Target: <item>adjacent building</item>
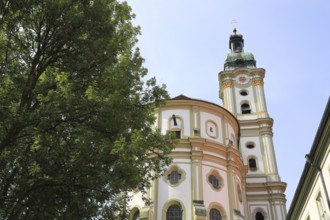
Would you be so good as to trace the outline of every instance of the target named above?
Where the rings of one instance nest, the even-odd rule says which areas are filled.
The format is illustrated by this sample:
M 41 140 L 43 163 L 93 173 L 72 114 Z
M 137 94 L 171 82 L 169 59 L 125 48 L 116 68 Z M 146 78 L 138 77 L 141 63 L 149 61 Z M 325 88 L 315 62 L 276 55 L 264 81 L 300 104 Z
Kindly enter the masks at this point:
M 330 202 L 329 198 L 330 188 L 330 97 L 327 104 L 327 105 L 310 151 L 306 156 L 306 163 L 293 199 L 287 216 L 287 220 L 330 220 Z
M 286 216 L 286 202 L 285 195 L 286 183 L 282 182 L 278 172 L 272 132 L 273 120 L 268 114 L 264 90 L 265 69 L 257 68 L 253 54 L 244 51 L 244 43 L 243 36 L 234 31 L 229 40 L 230 52 L 225 60 L 224 69 L 218 75 L 220 91 L 219 95 L 223 102 L 223 106 L 206 101 L 192 98 L 182 95 L 173 98 L 164 105 L 156 110 L 156 126 L 164 133 L 171 131 L 175 132 L 179 142 L 171 154 L 173 162 L 162 177 L 153 181 L 145 196 L 152 202 L 146 204 L 143 200 L 140 192 L 135 192 L 132 198 L 130 219 L 169 220 L 268 220 L 284 220 Z

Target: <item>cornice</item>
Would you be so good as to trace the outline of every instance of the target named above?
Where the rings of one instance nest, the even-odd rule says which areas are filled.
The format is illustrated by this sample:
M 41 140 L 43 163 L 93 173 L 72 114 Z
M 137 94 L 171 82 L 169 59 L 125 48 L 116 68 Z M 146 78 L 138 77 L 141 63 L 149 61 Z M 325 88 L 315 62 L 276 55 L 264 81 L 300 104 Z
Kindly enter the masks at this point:
M 181 99 L 183 100 L 170 100 L 166 102 L 166 104 L 160 107 L 163 110 L 167 108 L 178 107 L 185 107 L 188 109 L 194 108 L 198 108 L 200 110 L 204 109 L 215 112 L 226 117 L 227 118 L 233 123 L 235 123 L 238 125 L 235 127 L 239 127 L 238 121 L 237 120 L 235 116 L 226 109 L 216 104 L 202 100 L 193 99 L 185 100 Z
M 227 159 L 227 166 L 228 170 L 230 170 L 241 175 L 241 177 L 245 177 L 247 175 L 248 171 L 248 169 L 246 165 L 244 165 L 240 152 L 233 148 L 227 148 L 227 155 L 226 153 Z
M 250 132 L 258 133 L 261 135 L 268 135 L 272 136 L 273 134 L 272 129 L 273 123 L 273 119 L 271 118 L 257 118 L 259 119 L 249 120 L 239 120 L 240 123 L 241 133 L 242 136 L 248 136 L 248 134 L 244 134 L 247 132 L 252 133 Z
M 284 193 L 286 189 L 287 185 L 285 182 L 268 182 L 264 183 L 247 183 L 246 186 L 246 192 L 259 192 L 263 190 L 267 191 L 268 192 Z
M 262 194 L 246 195 L 247 199 L 250 202 L 263 201 L 268 201 L 274 203 L 279 202 L 284 204 L 286 203 L 286 199 L 284 194 L 282 193 L 274 193 L 270 194 Z
M 216 104 L 202 100 L 188 98 L 186 99 L 175 99 L 169 100 L 163 105 L 159 107 L 160 111 L 160 112 L 168 109 L 174 109 L 180 107 L 180 108 L 184 108 L 188 110 L 192 110 L 197 109 L 200 111 L 213 112 L 213 114 L 217 115 L 222 118 L 226 121 L 231 124 L 234 129 L 236 134 L 239 136 L 240 132 L 240 126 L 238 121 L 236 117 L 226 109 Z
M 253 86 L 263 86 L 264 84 L 265 83 L 261 80 L 254 80 L 252 83 Z
M 259 118 L 251 120 L 239 120 L 239 122 L 241 126 L 242 130 L 244 127 L 242 126 L 253 126 L 258 125 L 259 127 L 263 126 L 261 127 L 272 127 L 273 125 L 273 119 L 268 117 L 266 118 Z
M 237 68 L 233 70 L 228 70 L 219 72 L 218 77 L 219 77 L 219 81 L 224 81 L 227 77 L 227 80 L 237 76 L 237 75 L 242 74 L 246 74 L 252 76 L 254 76 L 258 78 L 263 79 L 265 75 L 265 69 L 261 68 L 252 68 L 254 69 L 248 68 Z
M 248 171 L 247 167 L 244 164 L 239 150 L 235 148 L 231 147 L 224 146 L 221 144 L 212 141 L 208 141 L 208 139 L 197 137 L 191 137 L 187 139 L 180 139 L 180 141 L 176 148 L 170 153 L 170 157 L 174 159 L 191 159 L 191 162 L 202 161 L 206 161 L 218 164 L 225 167 L 233 172 L 238 174 L 242 177 L 245 177 Z

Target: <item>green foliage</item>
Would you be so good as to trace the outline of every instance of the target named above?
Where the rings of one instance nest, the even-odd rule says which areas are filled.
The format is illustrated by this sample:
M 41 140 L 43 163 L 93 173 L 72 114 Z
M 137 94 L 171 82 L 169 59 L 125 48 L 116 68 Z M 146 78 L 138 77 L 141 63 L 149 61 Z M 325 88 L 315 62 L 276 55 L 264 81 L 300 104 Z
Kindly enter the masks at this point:
M 160 175 L 170 160 L 167 156 L 173 146 L 173 138 L 170 134 L 162 135 L 159 131 L 151 129 L 154 122 L 154 108 L 160 105 L 168 96 L 164 86 L 158 86 L 153 78 L 146 81 L 142 79 L 147 73 L 138 49 L 135 45 L 140 30 L 131 23 L 133 15 L 127 3 L 114 0 L 36 0 L 10 1 L 0 0 L 0 219 L 90 219 L 95 218 L 112 219 L 117 212 L 125 216 L 126 198 L 123 193 L 137 187 L 142 190 L 148 187 L 148 181 Z

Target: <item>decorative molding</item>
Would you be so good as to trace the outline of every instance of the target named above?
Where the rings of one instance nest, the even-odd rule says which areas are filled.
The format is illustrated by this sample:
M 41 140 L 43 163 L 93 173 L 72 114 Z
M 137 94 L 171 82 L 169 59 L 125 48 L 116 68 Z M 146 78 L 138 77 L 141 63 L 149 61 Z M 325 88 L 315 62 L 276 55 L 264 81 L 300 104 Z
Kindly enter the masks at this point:
M 214 191 L 219 191 L 223 189 L 224 187 L 224 181 L 219 172 L 217 171 L 219 170 L 212 169 L 207 173 L 206 177 L 206 181 Z M 212 174 L 218 181 L 218 185 L 219 184 L 218 188 L 215 188 L 210 181 L 209 178 Z
M 167 170 L 166 170 L 162 178 L 164 182 L 165 182 L 169 185 L 173 187 L 175 187 L 181 184 L 186 178 L 186 172 L 178 166 L 177 165 L 173 165 Z M 174 171 L 178 172 L 181 176 L 177 183 L 172 184 L 168 178 L 168 174 L 169 175 Z
M 263 86 L 264 84 L 265 83 L 261 80 L 256 80 L 251 83 L 255 86 Z
M 232 82 L 224 82 L 221 87 L 222 89 L 223 90 L 227 88 L 233 87 L 234 85 L 234 83 Z
M 243 214 L 239 211 L 241 210 L 234 209 L 234 213 L 235 215 L 240 217 L 244 219 L 244 215 L 241 215 Z
M 209 119 L 205 121 L 205 125 L 206 133 L 209 137 L 213 139 L 217 139 L 219 136 L 219 131 L 217 123 L 212 120 Z
M 243 200 L 242 191 L 241 187 L 239 183 L 238 182 L 236 186 L 237 188 L 237 194 L 239 202 L 242 204 Z
M 248 68 L 237 68 L 233 70 L 225 70 L 218 73 L 218 77 L 219 81 L 223 81 L 228 78 L 232 78 L 232 77 L 237 75 L 240 74 L 246 74 L 250 76 L 256 76 L 262 78 L 264 78 L 265 74 L 265 69 L 261 68 L 256 68 L 252 69 Z
M 203 205 L 204 204 L 204 200 L 193 200 L 194 205 L 195 204 L 198 204 Z
M 193 204 L 195 211 L 194 213 L 197 218 L 200 216 L 204 217 L 207 216 L 207 211 L 204 205 L 204 201 L 202 200 L 193 200 Z

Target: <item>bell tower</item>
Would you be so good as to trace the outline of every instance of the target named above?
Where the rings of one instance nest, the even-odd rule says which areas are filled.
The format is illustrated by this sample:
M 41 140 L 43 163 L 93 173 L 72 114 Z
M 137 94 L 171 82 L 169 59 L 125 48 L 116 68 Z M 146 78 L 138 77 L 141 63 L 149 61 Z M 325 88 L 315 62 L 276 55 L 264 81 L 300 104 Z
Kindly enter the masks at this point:
M 248 172 L 246 176 L 246 196 L 247 200 L 246 213 L 249 213 L 250 219 L 255 219 L 284 220 L 286 215 L 285 196 L 286 183 L 282 182 L 279 176 L 273 142 L 273 134 L 272 129 L 273 123 L 273 119 L 269 117 L 267 109 L 264 91 L 264 85 L 265 69 L 256 67 L 256 61 L 252 53 L 244 52 L 244 41 L 243 36 L 237 33 L 235 28 L 234 33 L 230 36 L 229 43 L 229 49 L 232 51 L 228 54 L 224 64 L 224 70 L 219 73 L 220 97 L 223 102 L 223 107 L 232 113 L 238 119 L 240 126 L 240 141 L 239 148 L 244 164 L 248 167 Z

